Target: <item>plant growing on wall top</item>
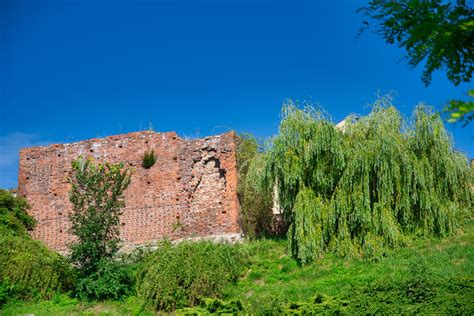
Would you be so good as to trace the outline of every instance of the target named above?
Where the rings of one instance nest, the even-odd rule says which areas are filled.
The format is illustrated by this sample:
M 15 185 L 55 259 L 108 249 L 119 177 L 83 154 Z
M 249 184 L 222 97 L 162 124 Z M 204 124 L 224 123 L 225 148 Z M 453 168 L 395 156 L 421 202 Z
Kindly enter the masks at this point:
M 150 150 L 145 152 L 142 158 L 142 167 L 145 169 L 150 169 L 155 163 L 157 158 L 155 152 L 154 154 L 154 150 Z

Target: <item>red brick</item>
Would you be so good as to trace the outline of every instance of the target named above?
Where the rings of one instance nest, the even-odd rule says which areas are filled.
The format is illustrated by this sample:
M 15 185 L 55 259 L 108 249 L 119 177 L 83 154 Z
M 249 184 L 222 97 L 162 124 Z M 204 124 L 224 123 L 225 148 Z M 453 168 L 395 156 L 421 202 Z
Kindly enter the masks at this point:
M 81 155 L 94 158 L 97 162 L 122 163 L 134 170 L 130 186 L 125 192 L 125 206 L 121 220 L 121 238 L 126 248 L 132 248 L 136 246 L 154 242 L 165 237 L 173 240 L 185 238 L 240 234 L 239 217 L 240 210 L 237 195 L 236 144 L 234 132 L 195 140 L 184 140 L 178 137 L 175 132 L 161 133 L 146 131 L 88 140 L 74 143 L 27 148 L 20 151 L 19 194 L 26 197 L 32 207 L 29 213 L 37 219 L 38 223 L 32 235 L 46 243 L 49 247 L 62 252 L 67 250 L 67 244 L 74 239 L 68 233 L 68 217 L 71 207 L 68 197 L 69 186 L 66 179 L 71 175 L 71 161 Z M 157 161 L 149 170 L 141 167 L 143 153 L 153 149 L 157 157 Z M 173 232 L 173 225 L 179 220 L 183 226 Z

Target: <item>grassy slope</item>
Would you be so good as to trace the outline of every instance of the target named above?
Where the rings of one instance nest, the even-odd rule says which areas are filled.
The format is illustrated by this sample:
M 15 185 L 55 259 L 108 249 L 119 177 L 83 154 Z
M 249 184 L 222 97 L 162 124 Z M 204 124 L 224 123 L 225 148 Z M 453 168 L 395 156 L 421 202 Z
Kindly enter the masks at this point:
M 144 310 L 140 301 L 135 297 L 131 297 L 123 302 L 116 302 L 110 301 L 98 303 L 81 303 L 76 299 L 72 299 L 65 295 L 58 295 L 50 301 L 45 301 L 13 304 L 0 311 L 0 315 L 18 315 L 31 314 L 48 316 L 46 315 L 154 315 L 156 314 L 148 310 Z
M 462 308 L 466 311 L 474 312 L 474 305 L 468 302 L 474 302 L 474 223 L 470 222 L 454 236 L 444 239 L 419 240 L 410 244 L 405 248 L 394 251 L 386 257 L 374 262 L 325 258 L 309 266 L 299 267 L 285 252 L 285 242 L 263 241 L 253 243 L 248 246 L 253 254 L 251 268 L 239 284 L 228 289 L 227 297 L 240 300 L 249 306 L 251 310 L 263 313 L 285 302 L 307 302 L 319 294 L 348 300 L 354 306 L 354 299 L 368 300 L 372 297 L 388 295 L 397 296 L 392 299 L 405 305 L 400 311 L 413 312 L 422 310 L 436 312 L 439 306 L 422 306 L 433 304 L 445 304 L 456 309 Z M 415 296 L 419 294 L 426 294 L 424 298 L 405 301 L 407 296 Z M 359 311 L 370 310 L 370 306 L 361 307 Z M 416 288 L 425 286 L 429 293 L 423 293 L 423 288 Z M 396 310 L 379 310 L 396 312 Z M 449 299 L 452 302 L 442 302 Z M 408 293 L 402 293 L 405 289 Z
M 373 262 L 325 258 L 305 267 L 300 267 L 285 252 L 285 241 L 264 240 L 248 243 L 242 247 L 249 254 L 250 268 L 242 277 L 238 284 L 228 287 L 225 294 L 225 300 L 239 299 L 248 311 L 259 314 L 267 313 L 284 308 L 284 312 L 334 311 L 334 307 L 348 313 L 358 312 L 387 313 L 401 312 L 408 313 L 435 313 L 436 312 L 474 314 L 474 222 L 470 222 L 456 235 L 442 240 L 432 239 L 413 242 L 405 248 L 391 252 L 389 256 Z M 133 297 L 122 303 L 114 302 L 107 302 L 94 305 L 85 305 L 62 296 L 50 302 L 26 303 L 7 306 L 0 314 L 9 315 L 32 313 L 39 315 L 64 314 L 111 314 L 116 315 L 131 314 L 151 314 L 142 310 L 139 300 Z M 324 298 L 317 300 L 318 304 L 314 303 L 314 297 L 321 293 Z M 302 302 L 294 305 L 288 302 Z

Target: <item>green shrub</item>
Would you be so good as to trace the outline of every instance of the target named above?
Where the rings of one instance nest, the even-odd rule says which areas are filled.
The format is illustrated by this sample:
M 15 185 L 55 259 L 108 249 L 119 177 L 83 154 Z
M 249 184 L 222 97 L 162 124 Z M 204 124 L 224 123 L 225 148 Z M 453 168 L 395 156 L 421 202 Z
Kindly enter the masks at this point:
M 108 299 L 121 300 L 133 293 L 134 288 L 133 269 L 131 266 L 120 261 L 105 260 L 100 262 L 97 271 L 89 275 L 78 280 L 76 286 L 76 295 L 82 300 L 90 301 L 95 300 L 104 300 Z
M 174 311 L 178 315 L 209 315 L 213 314 L 222 315 L 234 315 L 243 314 L 244 310 L 243 303 L 239 300 L 235 300 L 225 301 L 218 299 L 204 299 L 200 301 L 198 306 L 185 308 Z
M 271 189 L 264 187 L 258 185 L 258 181 L 264 171 L 265 165 L 265 154 L 259 154 L 249 162 L 249 169 L 244 179 L 239 182 L 239 196 L 241 208 L 241 222 L 243 231 L 247 237 L 253 238 L 254 237 L 263 236 L 272 234 L 273 213 L 272 210 L 273 202 Z
M 34 218 L 28 215 L 27 211 L 30 207 L 25 199 L 21 197 L 16 197 L 7 191 L 0 189 L 0 226 L 4 233 L 7 231 L 12 234 L 19 235 L 23 235 L 27 233 L 27 230 L 32 230 L 34 227 L 36 222 Z
M 6 303 L 16 296 L 17 292 L 17 290 L 15 286 L 15 284 L 13 284 L 6 278 L 5 278 L 1 280 L 0 285 L 0 307 L 1 307 Z
M 142 159 L 142 167 L 146 169 L 150 169 L 155 163 L 157 158 L 155 152 L 154 154 L 154 150 L 150 150 L 152 151 L 146 151 L 143 156 Z
M 237 151 L 238 185 L 238 195 L 241 207 L 241 224 L 243 231 L 246 236 L 251 238 L 271 233 L 273 216 L 272 211 L 272 192 L 266 188 L 258 185 L 260 176 L 264 171 L 265 163 L 264 154 L 261 153 L 261 149 L 255 137 L 249 134 L 240 134 L 237 139 Z
M 0 234 L 0 279 L 3 296 L 7 290 L 11 299 L 51 298 L 54 293 L 71 290 L 74 280 L 73 270 L 64 258 L 45 247 L 41 242 L 33 240 L 28 236 L 22 236 L 6 235 Z M 5 298 L 1 299 L 5 302 Z
M 154 309 L 169 311 L 179 308 L 195 305 L 202 297 L 217 297 L 221 295 L 225 286 L 236 281 L 243 268 L 242 262 L 237 246 L 207 242 L 182 242 L 174 246 L 170 242 L 164 241 L 159 244 L 157 249 L 146 261 L 138 276 L 137 287 L 138 294 Z
M 14 299 L 49 298 L 56 292 L 71 289 L 73 282 L 73 271 L 64 258 L 44 246 L 41 242 L 31 239 L 27 231 L 34 227 L 35 220 L 25 212 L 29 207 L 25 199 L 16 197 L 6 191 L 0 189 L 0 305 Z

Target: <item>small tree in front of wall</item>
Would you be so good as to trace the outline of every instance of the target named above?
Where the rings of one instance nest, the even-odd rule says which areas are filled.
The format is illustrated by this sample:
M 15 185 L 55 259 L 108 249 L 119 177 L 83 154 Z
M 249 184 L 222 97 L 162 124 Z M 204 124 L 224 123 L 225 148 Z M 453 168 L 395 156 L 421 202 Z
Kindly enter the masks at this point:
M 131 182 L 131 171 L 123 168 L 123 164 L 96 164 L 90 159 L 80 157 L 72 162 L 73 175 L 68 181 L 71 185 L 69 197 L 73 207 L 69 219 L 71 224 L 70 231 L 77 239 L 70 245 L 70 260 L 78 269 L 79 274 L 78 291 L 79 296 L 89 299 L 99 299 L 112 297 L 118 295 L 105 287 L 103 281 L 112 279 L 120 284 L 124 282 L 124 274 L 119 265 L 114 269 L 110 269 L 110 264 L 114 265 L 114 258 L 119 249 L 119 232 L 120 216 L 125 205 L 123 193 Z M 111 270 L 115 273 L 116 279 L 109 274 Z

